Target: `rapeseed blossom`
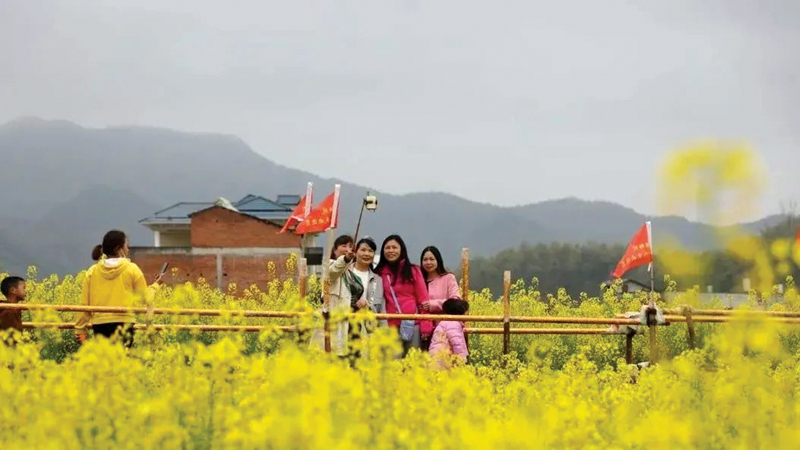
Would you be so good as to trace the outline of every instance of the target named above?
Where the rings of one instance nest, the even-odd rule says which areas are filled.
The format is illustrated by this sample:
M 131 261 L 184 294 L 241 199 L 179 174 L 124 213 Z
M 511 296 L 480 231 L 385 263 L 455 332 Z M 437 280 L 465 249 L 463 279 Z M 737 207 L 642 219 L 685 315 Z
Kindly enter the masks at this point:
M 788 326 L 765 321 L 738 320 L 730 324 L 697 324 L 697 350 L 689 351 L 685 326 L 676 324 L 658 329 L 658 343 L 663 363 L 643 370 L 624 365 L 624 340 L 617 336 L 512 336 L 512 354 L 503 358 L 499 336 L 471 335 L 471 364 L 446 371 L 431 371 L 428 356 L 414 352 L 408 360 L 394 360 L 399 345 L 390 330 L 379 330 L 369 341 L 371 355 L 354 369 L 345 361 L 309 349 L 297 336 L 268 329 L 259 334 L 166 332 L 137 334 L 137 345 L 129 352 L 102 339 L 92 340 L 79 349 L 69 331 L 26 330 L 25 342 L 14 348 L 0 347 L 0 445 L 4 449 L 141 448 L 268 448 L 285 449 L 344 448 L 472 449 L 495 448 L 796 448 L 800 443 L 796 430 L 800 427 L 800 333 Z M 315 326 L 315 319 L 247 319 L 236 314 L 243 309 L 287 309 L 313 311 L 313 306 L 300 302 L 293 281 L 278 282 L 265 293 L 254 289 L 220 292 L 203 283 L 162 290 L 155 301 L 159 307 L 219 308 L 228 311 L 225 317 L 156 316 L 156 323 L 210 323 L 267 324 Z M 637 309 L 648 299 L 638 294 L 613 295 L 609 290 L 603 298 L 582 297 L 578 306 L 566 292 L 544 297 L 533 284 L 517 281 L 512 288 L 512 314 L 602 317 Z M 32 303 L 77 304 L 82 274 L 60 280 L 52 277 L 30 283 Z M 500 315 L 503 307 L 487 290 L 470 295 L 474 314 Z M 771 307 L 786 310 L 800 309 L 798 294 L 788 279 L 784 301 Z M 25 313 L 25 320 L 42 321 L 75 320 L 71 314 Z M 648 350 L 645 336 L 635 338 L 634 359 L 646 362 Z M 680 303 L 696 303 L 696 291 L 679 298 Z
M 129 353 L 105 340 L 93 340 L 61 363 L 41 358 L 36 345 L 30 342 L 13 349 L 0 346 L 0 443 L 3 449 L 142 448 L 265 448 L 298 449 L 331 448 L 421 449 L 472 448 L 798 448 L 800 361 L 780 344 L 781 331 L 763 323 L 733 323 L 701 350 L 686 352 L 658 366 L 639 371 L 624 365 L 599 367 L 582 348 L 560 370 L 516 363 L 505 368 L 466 366 L 447 371 L 429 371 L 425 355 L 417 354 L 404 361 L 376 358 L 353 370 L 343 361 L 287 343 L 275 352 L 245 354 L 244 340 L 229 336 L 207 346 L 200 343 L 137 346 Z M 387 339 L 377 345 L 395 345 Z

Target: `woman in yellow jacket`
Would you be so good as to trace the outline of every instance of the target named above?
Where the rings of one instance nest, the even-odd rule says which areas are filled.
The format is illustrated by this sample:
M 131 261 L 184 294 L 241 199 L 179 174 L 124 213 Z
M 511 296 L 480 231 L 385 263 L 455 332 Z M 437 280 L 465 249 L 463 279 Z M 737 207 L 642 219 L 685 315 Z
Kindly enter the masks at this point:
M 97 263 L 87 269 L 83 283 L 82 294 L 82 304 L 94 306 L 113 306 L 128 307 L 133 306 L 143 298 L 149 305 L 162 280 L 160 275 L 149 288 L 139 267 L 128 259 L 129 251 L 128 239 L 123 231 L 112 230 L 105 234 L 102 244 L 93 248 L 92 257 Z M 130 348 L 133 343 L 133 325 L 136 320 L 132 313 L 90 313 L 86 312 L 76 323 L 77 334 L 79 341 L 83 342 L 88 334 L 86 329 L 89 325 L 96 335 L 101 335 L 109 338 L 116 333 L 121 334 L 124 346 Z

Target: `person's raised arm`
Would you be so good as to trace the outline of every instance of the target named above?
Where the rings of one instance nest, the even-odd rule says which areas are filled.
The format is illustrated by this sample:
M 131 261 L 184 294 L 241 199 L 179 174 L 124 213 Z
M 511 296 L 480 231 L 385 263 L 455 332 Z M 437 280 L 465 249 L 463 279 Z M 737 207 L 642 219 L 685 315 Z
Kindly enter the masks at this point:
M 156 293 L 160 289 L 162 277 L 161 275 L 157 275 L 153 283 L 148 286 L 143 272 L 137 267 L 134 273 L 133 288 L 135 294 L 141 297 L 148 306 L 152 304 Z
M 349 254 L 343 255 L 329 263 L 329 268 L 328 275 L 330 279 L 335 279 L 339 277 L 344 273 L 348 266 L 354 259 L 354 254 L 351 252 L 347 253 Z

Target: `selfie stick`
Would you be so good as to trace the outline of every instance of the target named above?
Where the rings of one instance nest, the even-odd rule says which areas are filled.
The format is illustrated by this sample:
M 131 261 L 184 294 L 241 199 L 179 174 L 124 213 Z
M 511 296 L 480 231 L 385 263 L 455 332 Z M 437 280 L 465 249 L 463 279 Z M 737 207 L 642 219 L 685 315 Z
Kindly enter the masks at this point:
M 364 197 L 361 208 L 354 237 L 354 244 L 358 242 L 358 236 L 363 215 L 365 209 L 371 212 L 373 212 L 377 209 L 378 203 L 376 196 L 371 195 L 368 191 L 366 197 Z

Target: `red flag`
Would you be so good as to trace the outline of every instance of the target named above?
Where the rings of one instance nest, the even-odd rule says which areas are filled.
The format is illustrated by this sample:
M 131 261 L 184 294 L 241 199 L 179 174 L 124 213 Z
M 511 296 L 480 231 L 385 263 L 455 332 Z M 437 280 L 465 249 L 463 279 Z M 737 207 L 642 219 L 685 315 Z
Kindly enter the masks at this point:
M 322 232 L 337 227 L 338 217 L 339 191 L 339 185 L 336 185 L 334 192 L 324 199 L 322 203 L 315 208 L 300 224 L 295 230 L 295 233 L 300 235 L 305 234 Z
M 796 231 L 796 235 L 794 243 L 794 254 L 798 265 L 800 265 L 800 259 L 796 259 L 800 257 L 800 227 L 798 227 Z
M 293 224 L 301 223 L 306 217 L 308 213 L 307 203 L 309 206 L 311 202 L 311 198 L 307 195 L 302 197 L 302 198 L 298 204 L 294 209 L 289 217 L 286 222 L 284 226 L 279 233 L 283 233 L 287 231 Z
M 625 253 L 612 274 L 615 278 L 620 278 L 628 271 L 639 266 L 653 262 L 652 242 L 650 230 L 650 222 L 647 222 L 634 236 L 629 244 Z

